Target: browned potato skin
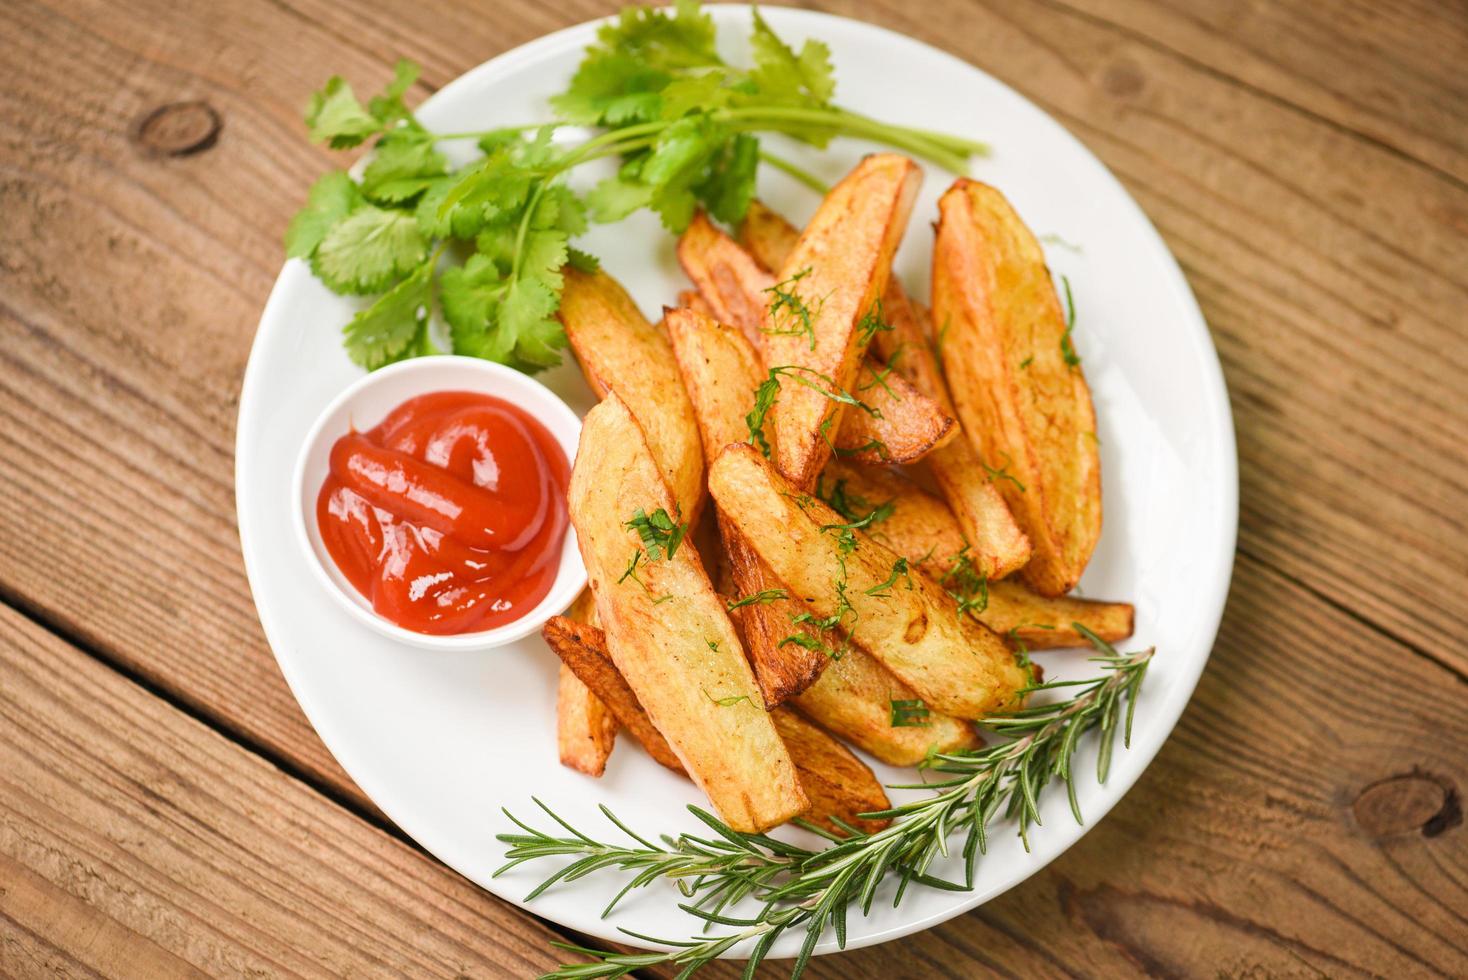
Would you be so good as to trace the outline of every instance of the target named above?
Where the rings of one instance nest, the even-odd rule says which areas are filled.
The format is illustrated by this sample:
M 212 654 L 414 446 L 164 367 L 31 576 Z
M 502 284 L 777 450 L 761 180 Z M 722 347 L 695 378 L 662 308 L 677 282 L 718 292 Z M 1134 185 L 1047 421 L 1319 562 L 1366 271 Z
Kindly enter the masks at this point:
M 760 373 L 757 355 L 738 331 L 687 309 L 668 311 L 666 324 L 683 380 L 696 414 L 707 457 L 712 458 L 724 445 L 741 440 L 747 432 L 743 417 L 752 404 Z M 790 619 L 803 610 L 798 602 L 788 599 L 742 607 L 733 613 L 744 632 L 746 647 L 767 707 L 774 707 L 813 683 L 830 659 L 819 651 L 780 642 L 794 631 Z M 720 515 L 719 528 L 738 595 L 753 595 L 780 585 L 742 535 Z
M 864 358 L 852 395 L 875 411 L 852 411 L 842 416 L 834 443 L 843 456 L 868 465 L 915 462 L 940 446 L 957 440 L 957 420 L 899 374 L 882 372 L 881 366 Z M 684 269 L 699 289 L 697 304 L 680 297 L 680 304 L 740 329 L 754 351 L 763 351 L 767 339 L 761 330 L 770 290 L 776 281 L 773 275 L 699 212 L 679 240 L 678 253 Z M 763 377 L 763 363 L 756 375 Z
M 606 705 L 563 663 L 559 671 L 557 693 L 557 746 L 562 764 L 594 777 L 601 776 L 614 745 L 617 727 L 616 719 Z M 580 622 L 595 622 L 594 598 L 589 589 L 584 589 L 566 612 L 566 618 Z
M 766 310 L 764 360 L 767 367 L 796 364 L 828 379 L 838 389 L 852 391 L 871 336 L 858 325 L 873 310 L 885 289 L 893 255 L 901 240 L 922 177 L 917 166 L 908 158 L 888 152 L 868 155 L 828 193 L 776 276 L 782 282 L 804 275 L 791 289 L 809 306 L 815 349 L 807 336 L 792 334 L 784 311 Z M 841 404 L 806 386 L 786 384 L 770 415 L 775 437 L 776 465 L 789 481 L 805 491 L 811 487 L 832 451 L 822 428 L 829 420 L 832 432 L 841 422 Z
M 866 533 L 899 554 L 906 556 L 922 571 L 937 582 L 952 568 L 965 542 L 957 522 L 945 503 L 891 470 L 849 466 L 833 461 L 823 474 L 820 489 L 827 494 L 843 480 L 847 491 L 875 504 L 891 501 L 894 506 L 891 517 L 868 528 Z M 987 607 L 972 614 L 1013 646 L 1022 645 L 1029 650 L 1090 645 L 1073 625 L 1079 623 L 1110 643 L 1124 639 L 1133 632 L 1134 610 L 1131 604 L 1090 600 L 1067 596 L 1045 598 L 1019 581 L 990 581 Z
M 920 696 L 859 647 L 852 647 L 840 658 L 832 662 L 813 685 L 788 703 L 827 729 L 890 765 L 911 766 L 923 761 L 930 751 L 947 752 L 976 748 L 981 743 L 973 727 L 967 723 L 934 710 L 929 713 L 926 726 L 893 727 L 891 723 L 891 702 L 916 700 Z
M 1015 477 L 995 482 L 1032 545 L 1032 557 L 1020 575 L 1035 591 L 1048 596 L 1060 596 L 1076 586 L 1101 532 L 1100 468 L 1093 403 L 1080 366 L 1066 365 L 1062 352 L 1065 318 L 1039 243 L 997 189 L 961 178 L 941 197 L 933 264 L 933 319 L 943 325 L 943 365 L 965 433 L 982 459 Z
M 886 587 L 899 556 L 869 538 L 844 557 L 844 569 L 838 557 L 836 536 L 822 532 L 823 527 L 841 526 L 846 520 L 781 477 L 751 446 L 731 445 L 720 454 L 709 472 L 709 490 L 723 514 L 740 528 L 774 573 L 819 616 L 828 617 L 836 613 L 836 583 L 845 575 L 847 598 L 856 615 L 849 625 L 850 636 L 938 710 L 963 718 L 978 718 L 1013 705 L 1028 679 L 1000 638 L 972 618 L 960 616 L 953 601 L 937 585 L 917 574 Z M 779 533 L 758 533 L 759 529 L 779 529 Z
M 977 570 L 993 581 L 1019 570 L 1029 559 L 1032 546 L 965 438 L 941 441 L 923 460 L 948 502 L 970 547 L 969 557 Z M 951 398 L 931 346 L 932 330 L 928 311 L 910 298 L 897 277 L 890 277 L 883 299 L 884 314 L 892 329 L 875 334 L 872 344 L 882 361 L 893 363 L 895 371 L 949 416 L 955 415 Z M 741 226 L 740 237 L 753 256 L 766 267 L 780 267 L 798 239 L 799 231 L 777 213 L 754 200 Z
M 568 617 L 551 617 L 541 632 L 548 645 L 562 659 L 562 670 L 571 673 L 606 706 L 608 710 L 644 748 L 655 761 L 674 772 L 686 775 L 686 771 L 671 747 L 649 718 L 632 689 L 617 670 L 606 648 L 605 633 L 594 626 L 576 622 Z
M 790 754 L 802 786 L 812 805 L 803 818 L 834 833 L 843 833 L 832 816 L 872 833 L 885 827 L 891 820 L 860 820 L 858 814 L 886 809 L 890 801 L 872 771 L 831 735 L 785 708 L 770 713 L 777 731 Z M 610 707 L 616 717 L 655 760 L 676 773 L 687 775 L 670 746 L 652 723 L 634 693 L 609 658 L 603 631 L 562 617 L 552 617 L 542 631 L 548 644 L 564 661 L 563 667 L 575 670 Z
M 661 507 L 671 512 L 675 504 L 639 426 L 615 390 L 586 416 L 569 487 L 569 511 L 613 660 L 653 722 L 722 818 L 733 828 L 752 833 L 780 824 L 809 807 L 790 758 L 760 700 L 761 696 L 722 600 L 714 593 L 694 544 L 685 540 L 674 556 L 640 562 L 637 579 L 624 575 L 631 558 L 642 549 L 639 537 L 624 525 L 639 508 L 651 514 Z M 745 699 L 727 706 L 715 703 L 732 697 Z
M 692 407 L 684 393 L 668 339 L 643 316 L 621 285 L 604 272 L 586 273 L 567 265 L 563 271 L 565 284 L 558 315 L 590 385 L 603 399 L 609 390 L 618 394 L 633 411 L 667 483 L 673 491 L 681 520 L 696 521 L 702 503 L 704 462 Z
M 794 761 L 803 788 L 811 802 L 811 808 L 804 819 L 842 837 L 848 834 L 832 818 L 837 819 L 866 833 L 874 833 L 890 826 L 891 818 L 863 819 L 859 814 L 889 809 L 890 802 L 881 784 L 871 770 L 840 742 L 825 731 L 795 712 L 783 707 L 772 712 L 776 726 Z

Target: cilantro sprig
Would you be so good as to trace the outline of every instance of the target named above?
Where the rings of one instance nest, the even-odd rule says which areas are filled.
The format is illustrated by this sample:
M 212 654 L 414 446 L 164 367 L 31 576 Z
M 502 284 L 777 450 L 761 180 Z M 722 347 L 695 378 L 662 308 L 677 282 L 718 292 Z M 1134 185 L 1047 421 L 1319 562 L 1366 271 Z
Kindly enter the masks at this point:
M 820 182 L 762 148 L 758 135 L 775 133 L 822 148 L 835 137 L 868 138 L 962 174 L 970 157 L 987 151 L 978 141 L 873 120 L 834 104 L 835 84 L 827 45 L 809 39 L 797 50 L 780 39 L 757 12 L 753 16 L 749 66 L 730 65 L 717 53 L 715 24 L 692 0 L 680 0 L 672 11 L 631 7 L 601 28 L 566 90 L 550 100 L 554 117 L 538 123 L 473 132 L 435 134 L 420 124 L 404 99 L 420 74 L 412 62 L 401 61 L 383 91 L 364 102 L 345 79 L 334 75 L 311 99 L 304 116 L 312 139 L 340 151 L 371 144 L 372 154 L 357 180 L 337 169 L 317 180 L 286 234 L 287 255 L 308 261 L 319 281 L 338 294 L 374 297 L 343 330 L 347 354 L 368 369 L 441 349 L 497 361 L 531 373 L 559 363 L 567 339 L 557 317 L 565 264 L 591 270 L 596 261 L 570 244 L 593 223 L 616 222 L 643 208 L 656 212 L 669 231 L 680 232 L 700 206 L 725 223 L 739 222 L 754 195 L 757 167 L 764 161 L 816 186 Z M 605 157 L 619 160 L 617 172 L 583 193 L 566 182 L 574 169 Z M 439 148 L 444 142 L 473 140 L 483 156 L 456 170 Z M 569 126 L 601 129 L 578 143 L 567 140 Z

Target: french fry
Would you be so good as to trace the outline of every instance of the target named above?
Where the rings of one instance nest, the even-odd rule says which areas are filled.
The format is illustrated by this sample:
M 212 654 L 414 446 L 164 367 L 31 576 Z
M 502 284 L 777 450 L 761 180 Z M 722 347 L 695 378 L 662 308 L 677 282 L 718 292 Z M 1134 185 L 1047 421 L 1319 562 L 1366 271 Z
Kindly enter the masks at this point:
M 642 315 L 624 289 L 605 272 L 587 273 L 568 265 L 563 271 L 565 284 L 558 313 L 571 345 L 593 390 L 603 399 L 609 391 L 617 393 L 632 410 L 666 482 L 674 494 L 680 520 L 696 522 L 702 501 L 704 464 L 694 415 L 678 376 L 677 367 L 666 337 Z
M 842 837 L 848 835 L 836 820 L 868 833 L 876 833 L 891 824 L 890 818 L 862 819 L 859 814 L 887 810 L 891 804 L 881 784 L 871 770 L 840 742 L 824 730 L 788 708 L 776 708 L 771 715 L 794 763 L 803 789 L 812 804 L 804 819 Z
M 559 757 L 562 764 L 594 777 L 601 776 L 614 745 L 617 727 L 616 719 L 603 702 L 563 663 L 558 674 L 557 699 L 557 741 Z M 566 619 L 595 623 L 594 598 L 589 589 L 584 589 L 566 612 Z
M 809 808 L 789 756 L 761 702 L 761 695 L 722 600 L 715 594 L 694 546 L 686 540 L 670 555 L 664 545 L 661 558 L 650 558 L 638 534 L 626 525 L 638 513 L 672 512 L 676 504 L 638 424 L 615 390 L 586 416 L 570 483 L 569 510 L 612 658 L 653 722 L 724 821 L 737 830 L 754 833 L 783 822 Z
M 737 330 L 727 327 L 688 309 L 672 310 L 666 316 L 667 331 L 698 423 L 707 457 L 712 458 L 723 446 L 746 437 L 744 415 L 750 410 L 760 371 L 754 350 Z M 795 600 L 777 599 L 771 602 L 740 607 L 735 614 L 744 632 L 746 647 L 767 707 L 774 707 L 810 685 L 827 665 L 829 658 L 819 650 L 781 642 L 792 633 L 791 619 L 804 610 Z M 744 596 L 767 594 L 780 586 L 740 533 L 719 514 L 719 527 L 737 592 Z
M 949 752 L 978 747 L 980 742 L 972 725 L 932 709 L 918 724 L 893 725 L 895 706 L 920 701 L 919 695 L 858 646 L 851 648 L 831 664 L 812 685 L 788 703 L 833 733 L 891 765 L 912 766 L 924 760 L 930 752 Z
M 994 481 L 1032 545 L 1032 556 L 1020 575 L 1035 591 L 1052 597 L 1065 594 L 1078 582 L 1101 532 L 1100 464 L 1093 405 L 1079 362 L 1069 345 L 1069 328 L 1038 241 L 997 189 L 961 178 L 941 198 L 933 261 L 933 318 L 941 327 L 941 360 L 964 431 L 978 454 L 996 476 Z
M 632 689 L 615 667 L 606 648 L 605 634 L 598 628 L 563 617 L 552 617 L 543 628 L 542 634 L 548 645 L 562 659 L 562 669 L 571 673 L 606 706 L 609 712 L 643 747 L 656 762 L 677 773 L 686 774 L 684 767 L 666 740 L 651 721 Z
M 957 571 L 966 545 L 954 515 L 943 502 L 891 470 L 851 466 L 833 461 L 824 472 L 817 490 L 824 499 L 842 501 L 850 508 L 865 513 L 877 505 L 891 504 L 889 517 L 866 527 L 863 532 L 899 554 L 908 557 L 911 564 L 948 589 L 958 591 L 983 580 L 970 564 L 968 577 Z M 1133 631 L 1134 609 L 1129 603 L 1098 601 L 1067 596 L 1048 597 L 1037 594 L 1020 581 L 989 581 L 986 586 L 987 602 L 969 609 L 976 618 L 1015 646 L 1022 644 L 1027 650 L 1088 646 L 1088 642 L 1074 627 L 1077 622 L 1110 643 L 1127 638 Z
M 992 580 L 1002 578 L 1021 568 L 1030 558 L 1030 544 L 966 438 L 942 441 L 923 460 L 957 519 L 970 548 L 970 557 L 978 572 Z M 889 277 L 882 310 L 891 329 L 874 334 L 872 344 L 879 357 L 948 416 L 955 414 L 951 398 L 932 349 L 930 315 L 921 305 L 911 300 L 897 277 Z M 798 238 L 800 232 L 777 213 L 754 200 L 741 226 L 740 237 L 755 259 L 767 267 L 781 267 Z
M 906 574 L 907 561 L 873 540 L 857 541 L 844 518 L 782 477 L 750 446 L 738 444 L 725 448 L 709 470 L 709 489 L 722 514 L 737 526 L 787 588 L 804 600 L 815 616 L 839 624 L 858 643 L 918 693 L 925 703 L 956 717 L 976 718 L 1014 704 L 1027 679 L 1001 638 L 970 617 L 960 616 L 952 599 L 924 576 Z
M 789 299 L 776 298 L 765 314 L 763 330 L 766 336 L 764 359 L 767 368 L 789 365 L 804 371 L 807 384 L 786 384 L 770 414 L 773 425 L 777 467 L 797 488 L 810 489 L 832 450 L 826 435 L 839 427 L 843 405 L 831 395 L 852 389 L 874 329 L 877 303 L 885 288 L 893 255 L 903 235 L 921 177 L 914 162 L 897 154 L 879 153 L 868 156 L 829 192 L 777 275 Z
M 830 831 L 844 834 L 833 817 L 871 833 L 886 827 L 891 820 L 860 820 L 858 814 L 886 809 L 891 804 L 873 772 L 827 732 L 783 707 L 770 713 L 776 728 L 789 753 L 812 807 L 802 817 Z M 555 616 L 544 626 L 544 636 L 554 651 L 606 701 L 619 720 L 657 763 L 686 776 L 685 770 L 609 657 L 603 631 Z
M 956 418 L 918 390 L 904 378 L 864 358 L 852 394 L 868 408 L 843 414 L 834 442 L 838 455 L 869 465 L 913 462 L 956 438 Z M 678 258 L 692 281 L 699 286 L 700 310 L 686 301 L 681 304 L 739 329 L 754 351 L 761 352 L 767 340 L 761 329 L 776 278 L 700 212 L 679 239 Z

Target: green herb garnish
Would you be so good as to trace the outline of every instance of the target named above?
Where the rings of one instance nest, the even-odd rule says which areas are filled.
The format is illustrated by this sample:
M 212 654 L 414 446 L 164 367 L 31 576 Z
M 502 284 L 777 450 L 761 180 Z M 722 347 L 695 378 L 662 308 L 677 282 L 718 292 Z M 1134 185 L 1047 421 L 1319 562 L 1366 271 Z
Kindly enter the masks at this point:
M 788 592 L 782 588 L 770 588 L 728 603 L 726 610 L 730 612 L 743 607 L 758 604 L 767 604 L 789 598 Z
M 921 699 L 908 699 L 904 700 L 890 699 L 891 717 L 890 723 L 892 727 L 925 727 L 930 725 L 929 717 L 930 711 Z
M 659 508 L 649 515 L 640 507 L 631 520 L 624 523 L 624 527 L 637 532 L 650 560 L 659 560 L 665 556 L 671 561 L 688 530 L 686 523 L 675 523 L 664 508 Z

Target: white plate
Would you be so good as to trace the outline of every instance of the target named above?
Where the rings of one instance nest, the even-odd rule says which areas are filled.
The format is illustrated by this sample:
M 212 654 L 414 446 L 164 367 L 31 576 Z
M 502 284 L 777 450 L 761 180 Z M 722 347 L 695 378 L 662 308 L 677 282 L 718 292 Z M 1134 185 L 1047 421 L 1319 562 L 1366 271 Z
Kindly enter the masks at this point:
M 791 43 L 813 36 L 831 44 L 840 101 L 875 117 L 989 140 L 994 156 L 975 164 L 972 175 L 1002 188 L 1034 230 L 1081 247 L 1049 246 L 1049 261 L 1073 283 L 1078 310 L 1076 341 L 1099 410 L 1106 531 L 1081 587 L 1085 595 L 1135 601 L 1138 633 L 1124 648 L 1159 647 L 1137 711 L 1132 749 L 1118 754 L 1105 787 L 1080 779 L 1080 807 L 1092 827 L 1132 785 L 1168 736 L 1194 688 L 1215 636 L 1230 577 L 1238 517 L 1235 440 L 1219 364 L 1200 313 L 1176 263 L 1142 212 L 1108 171 L 1052 118 L 998 81 L 939 50 L 874 26 L 808 11 L 762 8 L 771 25 Z M 494 880 L 504 849 L 494 835 L 511 828 L 500 807 L 544 825 L 531 800 L 532 793 L 577 824 L 611 835 L 595 806 L 603 802 L 644 834 L 696 828 L 684 805 L 703 802 L 691 785 L 667 773 L 623 738 L 600 781 L 559 766 L 554 741 L 555 660 L 535 637 L 485 653 L 428 653 L 396 644 L 359 624 L 326 595 L 292 538 L 291 468 L 310 424 L 328 402 L 361 374 L 341 350 L 339 330 L 355 307 L 314 281 L 305 264 L 287 262 L 264 312 L 242 389 L 237 446 L 237 498 L 243 555 L 261 620 L 286 678 L 318 733 L 349 774 L 392 820 L 441 860 L 491 891 L 516 904 L 551 866 L 535 864 Z M 424 124 L 439 131 L 460 131 L 547 118 L 546 98 L 565 85 L 596 25 L 586 24 L 551 35 L 483 64 L 437 93 L 419 112 Z M 848 946 L 857 947 L 912 933 L 970 909 L 1029 877 L 1082 835 L 1058 790 L 1049 793 L 1031 854 L 999 826 L 972 893 L 911 889 L 898 909 L 879 899 L 870 918 L 851 917 Z M 528 906 L 534 913 L 583 933 L 619 940 L 618 926 L 673 940 L 695 934 L 701 924 L 675 908 L 675 891 L 659 887 L 632 897 L 608 920 L 599 913 L 620 882 L 612 873 L 551 890 Z M 652 315 L 686 283 L 673 258 L 673 241 L 649 215 L 595 230 L 582 242 Z M 936 199 L 952 177 L 929 167 L 897 270 L 924 295 Z M 833 181 L 872 146 L 840 140 L 825 155 L 782 146 L 789 155 Z M 776 173 L 763 172 L 760 194 L 800 222 L 814 209 L 814 195 Z M 747 7 L 712 8 L 733 58 L 744 58 Z M 541 378 L 583 413 L 593 398 L 568 363 Z M 1089 668 L 1081 654 L 1057 653 L 1039 657 L 1052 676 L 1078 676 Z M 792 956 L 801 937 L 790 934 L 773 953 Z M 876 766 L 890 782 L 912 775 Z

